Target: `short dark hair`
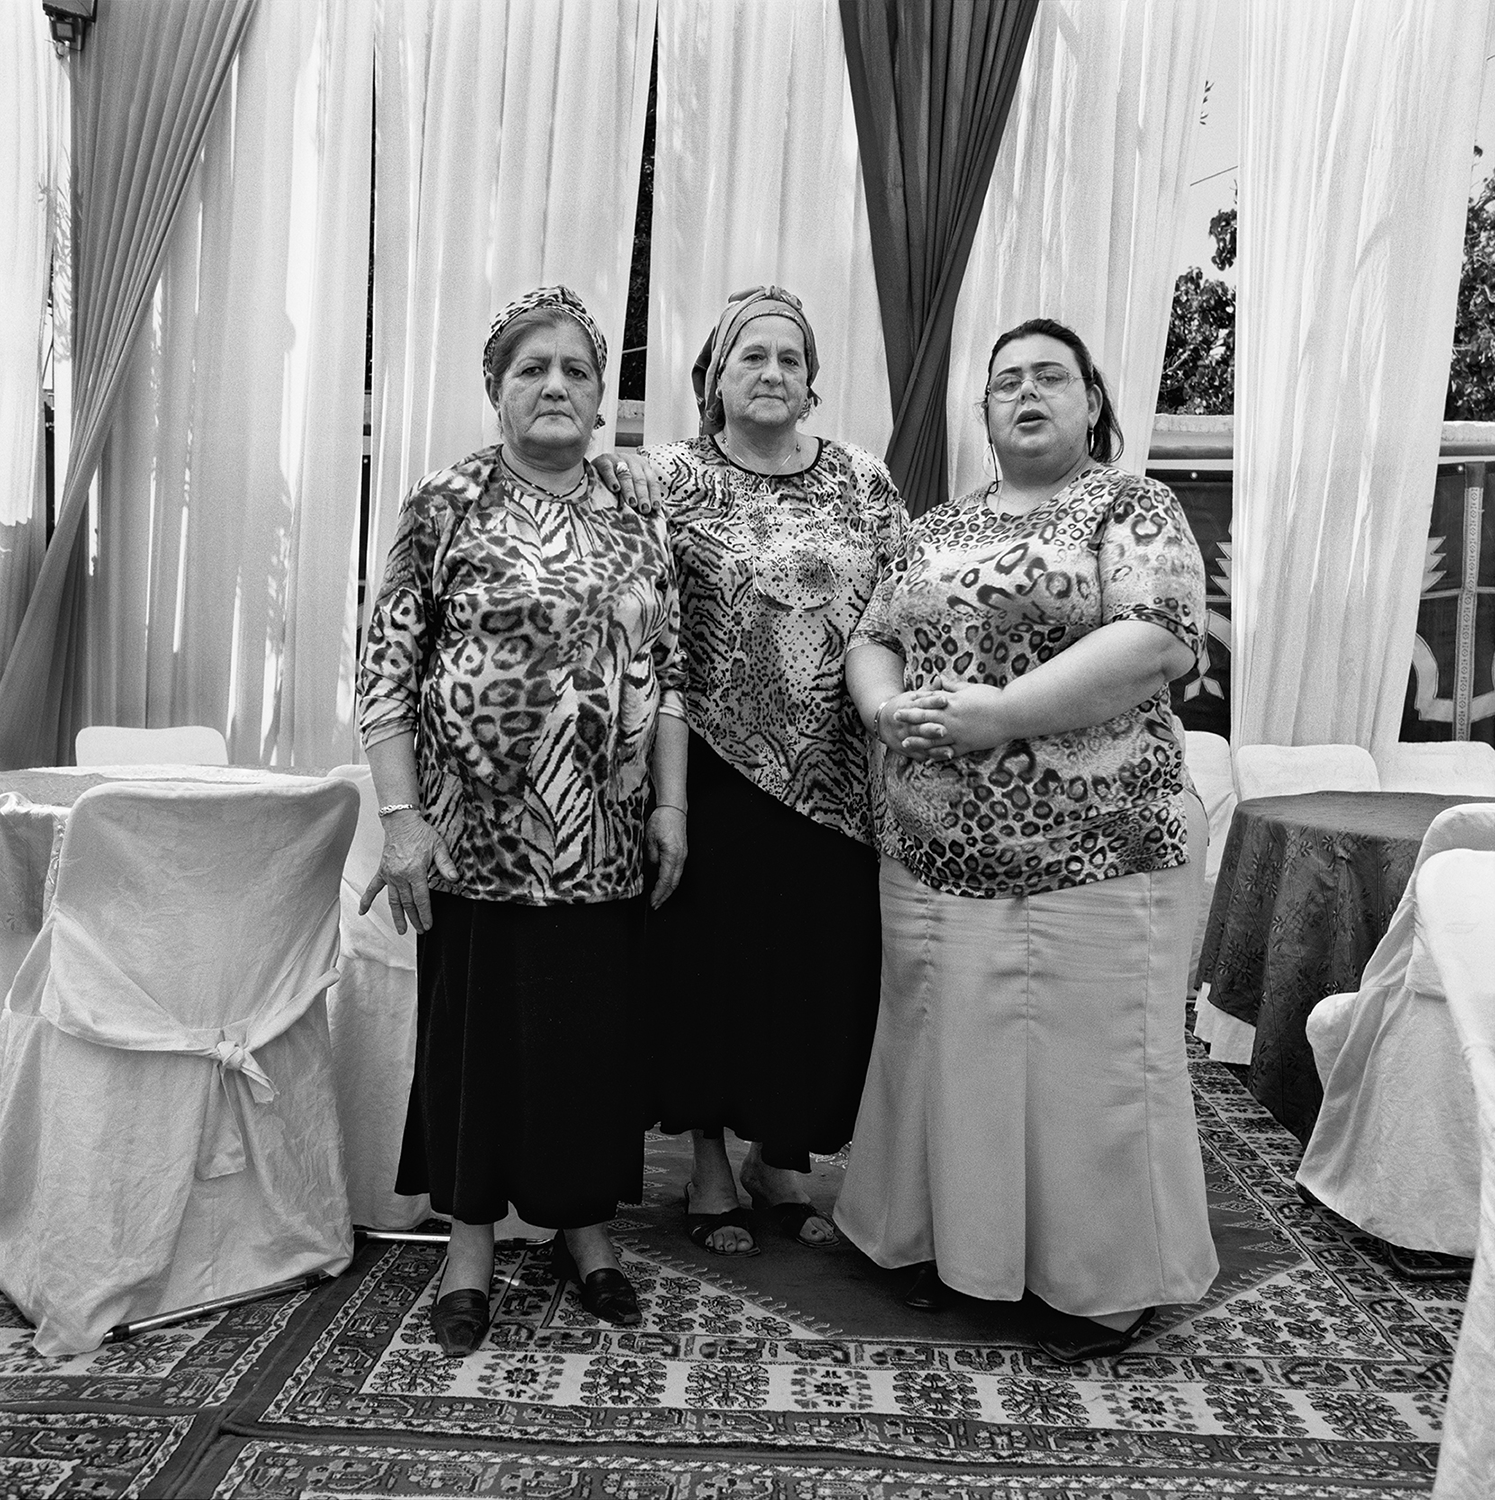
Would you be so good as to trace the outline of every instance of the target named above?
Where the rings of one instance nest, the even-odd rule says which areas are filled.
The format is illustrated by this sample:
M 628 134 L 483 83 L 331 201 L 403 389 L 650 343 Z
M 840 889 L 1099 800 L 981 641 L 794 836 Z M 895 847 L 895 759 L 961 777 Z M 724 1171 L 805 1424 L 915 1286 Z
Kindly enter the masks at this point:
M 1024 337 L 1042 335 L 1064 343 L 1074 353 L 1083 382 L 1098 391 L 1101 398 L 1101 408 L 1096 422 L 1089 432 L 1088 452 L 1099 463 L 1113 463 L 1124 450 L 1124 438 L 1104 378 L 1096 366 L 1084 341 L 1072 329 L 1052 319 L 1039 317 L 1027 320 L 1002 334 L 993 345 L 986 374 L 986 388 L 982 400 L 983 414 L 989 397 L 989 389 L 997 355 L 1006 344 Z
M 486 382 L 499 384 L 516 356 L 519 347 L 528 334 L 540 329 L 557 327 L 568 324 L 582 331 L 587 348 L 587 357 L 594 376 L 601 385 L 603 375 L 598 367 L 595 349 L 579 323 L 560 307 L 542 306 L 514 317 L 486 347 L 484 353 L 484 371 Z

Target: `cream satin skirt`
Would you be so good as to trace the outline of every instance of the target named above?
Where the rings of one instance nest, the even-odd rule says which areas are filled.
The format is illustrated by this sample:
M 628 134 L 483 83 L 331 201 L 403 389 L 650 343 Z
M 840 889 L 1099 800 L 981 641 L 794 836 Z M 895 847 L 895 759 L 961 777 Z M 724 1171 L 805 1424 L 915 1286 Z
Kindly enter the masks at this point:
M 1207 833 L 1202 807 L 1190 795 L 1190 863 L 1031 897 L 985 900 L 937 893 L 890 858 L 881 863 L 883 964 L 878 1028 L 836 1223 L 872 1260 L 888 1268 L 935 1260 L 945 1283 L 977 1298 L 1016 1301 L 1026 1287 L 1063 1312 L 1092 1316 L 1201 1299 L 1219 1270 L 1208 1224 L 1204 1177 L 1185 1055 L 1184 1005 Z

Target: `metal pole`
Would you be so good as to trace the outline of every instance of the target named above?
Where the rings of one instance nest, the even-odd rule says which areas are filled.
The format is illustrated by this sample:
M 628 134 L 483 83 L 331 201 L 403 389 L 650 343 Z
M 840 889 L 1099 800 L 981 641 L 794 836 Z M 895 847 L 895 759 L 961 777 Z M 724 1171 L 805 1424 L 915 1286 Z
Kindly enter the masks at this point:
M 332 1278 L 325 1272 L 317 1271 L 310 1274 L 224 1297 L 113 1326 L 103 1335 L 102 1344 L 115 1343 L 151 1331 L 215 1312 L 280 1295 L 309 1290 Z
M 415 1231 L 390 1231 L 355 1228 L 354 1233 L 355 1242 L 371 1241 L 375 1242 L 447 1245 L 449 1241 L 449 1234 L 445 1232 Z

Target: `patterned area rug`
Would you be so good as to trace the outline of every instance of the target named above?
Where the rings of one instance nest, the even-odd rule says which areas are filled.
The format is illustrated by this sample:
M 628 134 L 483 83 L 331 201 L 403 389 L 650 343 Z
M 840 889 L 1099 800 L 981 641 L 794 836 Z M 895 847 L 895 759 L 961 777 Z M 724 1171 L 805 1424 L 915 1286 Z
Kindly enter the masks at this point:
M 285 1496 L 335 1497 L 339 1500 L 387 1500 L 391 1497 L 501 1495 L 514 1500 L 769 1500 L 1185 1500 L 1339 1500 L 1351 1493 L 1369 1496 L 1368 1491 L 1249 1477 L 1119 1477 L 1114 1474 L 1062 1474 L 1010 1476 L 970 1469 L 934 1472 L 815 1465 L 791 1460 L 780 1463 L 660 1458 L 485 1454 L 366 1445 L 336 1447 L 320 1442 L 290 1443 L 253 1439 L 244 1441 L 216 1467 L 227 1472 L 201 1473 L 202 1494 L 243 1500 L 282 1500 Z M 1377 1500 L 1421 1500 L 1426 1490 L 1376 1487 Z
M 238 1412 L 246 1445 L 235 1460 L 226 1493 L 263 1494 L 264 1465 L 299 1463 L 342 1433 L 347 1463 L 393 1464 L 407 1479 L 423 1461 L 412 1448 L 378 1458 L 383 1442 L 458 1449 L 478 1444 L 658 1446 L 683 1477 L 671 1493 L 704 1495 L 734 1467 L 711 1469 L 705 1449 L 828 1453 L 868 1461 L 929 1463 L 948 1478 L 862 1477 L 866 1495 L 1161 1494 L 1316 1494 L 1315 1485 L 1424 1490 L 1430 1485 L 1463 1284 L 1397 1279 L 1380 1243 L 1299 1202 L 1292 1181 L 1299 1147 L 1222 1068 L 1197 1058 L 1193 1065 L 1215 1227 L 1227 1268 L 1206 1304 L 1163 1310 L 1147 1337 L 1123 1357 L 1065 1369 L 1032 1346 L 1014 1309 L 970 1302 L 932 1318 L 911 1313 L 897 1301 L 898 1282 L 844 1247 L 822 1252 L 764 1236 L 764 1255 L 740 1262 L 695 1253 L 678 1228 L 684 1150 L 675 1142 L 652 1142 L 648 1202 L 613 1226 L 644 1307 L 643 1327 L 625 1332 L 596 1322 L 553 1280 L 544 1248 L 508 1242 L 497 1250 L 495 1321 L 488 1346 L 466 1362 L 442 1358 L 427 1323 L 441 1257 L 430 1246 L 368 1247 L 352 1272 L 318 1298 L 318 1308 Z M 619 1466 L 577 1456 L 571 1469 L 536 1462 L 523 1484 L 557 1494 L 658 1494 L 647 1458 Z M 1033 1490 L 1044 1471 L 1093 1475 Z M 365 1492 L 352 1473 L 337 1494 Z M 1029 1487 L 1003 1490 L 1005 1472 Z M 837 1167 L 819 1169 L 832 1193 Z M 820 1478 L 794 1495 L 819 1495 Z
M 191 1416 L 83 1413 L 21 1413 L 0 1411 L 0 1500 L 73 1500 L 79 1496 L 106 1497 L 137 1495 L 150 1486 L 174 1459 L 181 1468 L 194 1420 Z

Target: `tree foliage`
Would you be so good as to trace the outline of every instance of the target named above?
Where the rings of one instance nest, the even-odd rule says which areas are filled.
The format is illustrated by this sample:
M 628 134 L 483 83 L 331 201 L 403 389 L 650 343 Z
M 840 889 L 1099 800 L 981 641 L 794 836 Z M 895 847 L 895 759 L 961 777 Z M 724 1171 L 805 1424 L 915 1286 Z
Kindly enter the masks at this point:
M 1224 282 L 1206 275 L 1200 267 L 1191 267 L 1176 279 L 1157 410 L 1161 413 L 1228 414 L 1234 409 L 1235 292 Z M 1472 195 L 1467 212 L 1451 366 L 1444 415 L 1445 420 L 1495 420 L 1495 177 L 1492 173 Z M 1208 229 L 1216 245 L 1211 262 L 1222 271 L 1236 261 L 1236 211 L 1234 207 L 1216 212 Z
M 1190 267 L 1176 279 L 1157 407 L 1159 413 L 1230 414 L 1234 403 L 1235 291 L 1221 280 L 1207 276 L 1200 267 Z M 1236 252 L 1236 208 L 1217 211 L 1208 227 L 1216 247 L 1210 258 L 1217 269 L 1226 270 L 1234 263 Z
M 1491 174 L 1471 198 L 1466 219 L 1463 265 L 1457 307 L 1452 358 L 1444 414 L 1444 420 L 1495 420 L 1495 174 Z

